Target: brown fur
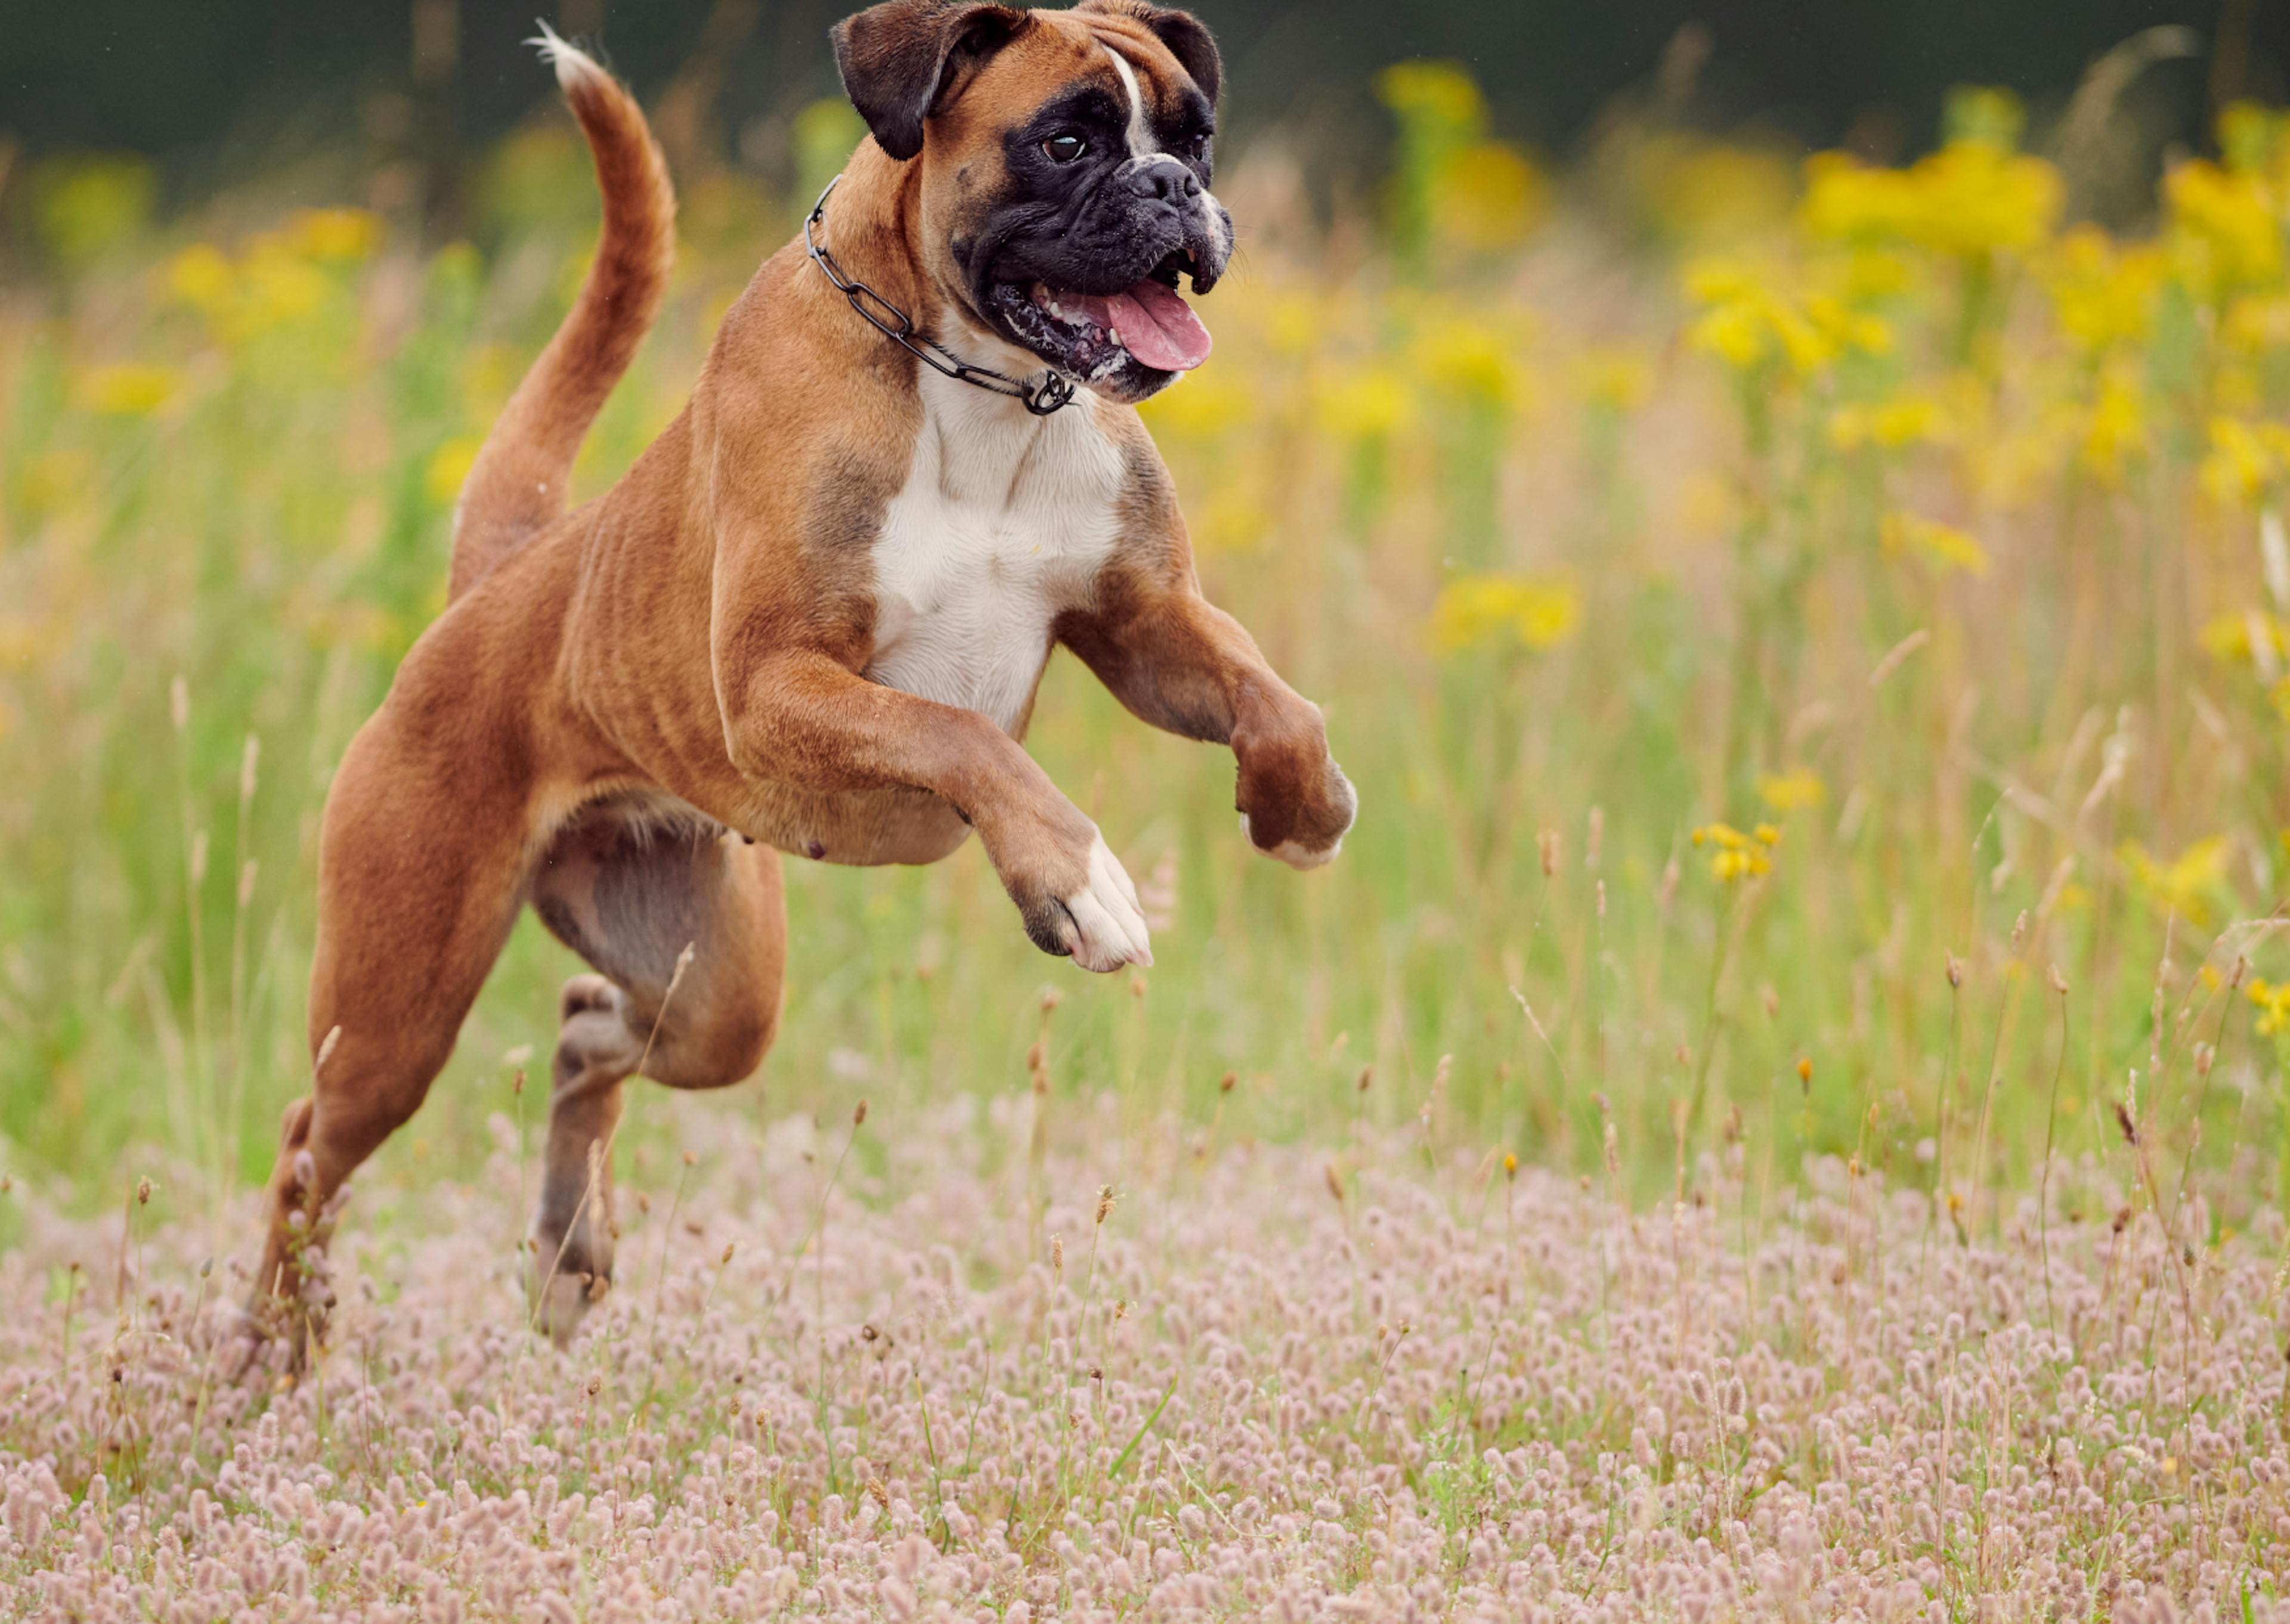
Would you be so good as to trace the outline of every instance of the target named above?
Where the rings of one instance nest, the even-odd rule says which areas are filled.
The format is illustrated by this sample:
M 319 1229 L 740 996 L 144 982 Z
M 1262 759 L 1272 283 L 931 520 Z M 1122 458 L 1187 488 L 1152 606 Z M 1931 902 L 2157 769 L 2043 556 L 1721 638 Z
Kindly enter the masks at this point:
M 457 528 L 452 603 L 408 654 L 384 703 L 348 748 L 324 816 L 309 1024 L 315 1088 L 284 1122 L 259 1292 L 296 1299 L 300 1237 L 348 1173 L 419 1107 L 522 905 L 595 966 L 564 991 L 532 1276 L 537 1314 L 562 1336 L 609 1273 L 609 1140 L 629 1075 L 695 1089 L 734 1083 L 759 1064 L 777 1021 L 786 948 L 778 851 L 857 863 L 934 861 L 975 830 L 1036 940 L 1063 951 L 1061 900 L 1083 884 L 1095 830 L 1017 742 L 985 717 L 868 681 L 875 616 L 870 548 L 923 421 L 912 359 L 855 317 L 793 243 L 768 260 L 725 316 L 689 405 L 606 496 L 556 517 L 572 451 L 659 302 L 672 218 L 664 171 L 632 100 L 591 66 L 568 75 L 606 196 L 605 242 L 581 299 L 501 419 L 471 476 Z M 1240 806 L 1260 846 L 1326 852 L 1350 820 L 1351 792 L 1328 757 L 1319 713 L 1273 674 L 1244 629 L 1200 597 L 1172 484 L 1133 411 L 1085 401 L 1124 452 L 1125 534 L 1090 604 L 1054 628 L 1132 710 L 1150 724 L 1235 749 Z M 946 245 L 1003 176 L 999 135 L 1077 74 L 1108 71 L 1095 41 L 1113 36 L 1156 87 L 1188 72 L 1143 9 L 1122 4 L 1018 14 L 999 50 L 958 66 L 959 96 L 933 79 L 919 156 L 901 164 L 869 139 L 853 157 L 826 220 L 843 264 L 929 325 L 945 331 L 962 296 Z M 948 5 L 897 0 L 855 33 L 867 49 L 902 48 L 883 28 L 938 28 Z

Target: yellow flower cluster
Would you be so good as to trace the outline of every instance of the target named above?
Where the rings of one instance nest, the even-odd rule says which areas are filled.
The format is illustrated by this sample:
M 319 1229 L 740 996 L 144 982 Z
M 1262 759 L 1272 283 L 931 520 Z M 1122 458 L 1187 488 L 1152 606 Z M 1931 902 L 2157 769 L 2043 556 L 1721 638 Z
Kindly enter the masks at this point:
M 2243 287 L 2273 281 L 2283 269 L 2281 200 L 2263 175 L 2228 169 L 2198 158 L 2181 164 L 2165 178 L 2170 241 L 2189 283 L 2215 299 Z
M 2160 912 L 2174 915 L 2199 927 L 2209 924 L 2214 900 L 2225 884 L 2230 846 L 2224 836 L 2212 836 L 2194 842 L 2175 859 L 2165 860 L 2154 857 L 2137 841 L 2125 841 L 2118 854 L 2133 883 Z
M 1408 346 L 1410 365 L 1442 398 L 1506 409 L 1522 406 L 1526 401 L 1526 380 L 1520 356 L 1524 341 L 1484 322 L 1457 317 L 1440 317 L 1425 323 Z
M 1803 228 L 1815 239 L 1870 244 L 1903 243 L 1960 259 L 2031 250 L 2047 239 L 2060 212 L 2064 191 L 2057 171 L 2047 162 L 2019 154 L 1990 139 L 1958 139 L 1904 171 L 1871 167 L 1841 153 L 1820 154 L 1808 161 L 1800 219 Z
M 217 337 L 236 343 L 308 320 L 324 307 L 333 287 L 329 270 L 364 260 L 378 247 L 382 235 L 380 217 L 362 209 L 301 210 L 282 228 L 252 237 L 235 258 L 212 244 L 196 243 L 177 253 L 164 268 L 163 281 L 168 297 L 204 315 Z
M 1376 93 L 1402 125 L 1403 145 L 1411 155 L 1429 230 L 1445 246 L 1469 252 L 1493 252 L 1514 247 L 1549 215 L 1552 188 L 1540 168 L 1519 148 L 1487 135 L 1487 104 L 1468 68 L 1457 62 L 1421 60 L 1399 62 L 1385 69 L 1376 79 Z
M 1854 451 L 1869 444 L 1892 451 L 1922 444 L 1944 444 L 1958 437 L 1960 424 L 1948 405 L 1931 393 L 1909 390 L 1878 401 L 1841 404 L 1831 415 L 1829 426 L 1830 441 L 1839 451 Z
M 1712 847 L 1710 868 L 1713 877 L 1726 884 L 1746 878 L 1766 876 L 1773 870 L 1773 853 L 1782 839 L 1781 830 L 1773 824 L 1761 822 L 1746 835 L 1725 822 L 1715 822 L 1692 829 L 1690 837 L 1695 848 Z
M 1809 769 L 1800 768 L 1786 773 L 1761 775 L 1757 781 L 1759 796 L 1770 809 L 1780 814 L 1822 806 L 1826 800 L 1826 786 L 1819 774 Z
M 1761 372 L 1776 364 L 1788 373 L 1805 378 L 1819 372 L 1849 351 L 1881 356 L 1892 348 L 1894 335 L 1882 318 L 1856 308 L 1832 292 L 1795 292 L 1781 271 L 1758 269 L 1734 260 L 1704 260 L 1687 268 L 1685 290 L 1703 310 L 1688 329 L 1687 342 L 1742 372 Z
M 2259 1011 L 2254 1028 L 2260 1036 L 2275 1036 L 2290 1028 L 2290 984 L 2274 984 L 2255 977 L 2246 988 L 2246 996 Z
M 2210 422 L 2210 450 L 2201 465 L 2200 476 L 2205 491 L 2223 506 L 2239 501 L 2256 502 L 2269 495 L 2290 468 L 2290 428 L 2271 421 L 2251 421 L 2221 416 Z
M 2290 628 L 2278 616 L 2262 609 L 2252 608 L 2217 615 L 2205 624 L 2198 635 L 2203 648 L 2214 658 L 2226 662 L 2249 664 L 2269 671 L 2278 668 L 2286 654 L 2290 654 Z
M 1887 516 L 1882 523 L 1880 540 L 1886 552 L 1914 554 L 1943 572 L 1960 572 L 1977 578 L 1985 576 L 1992 565 L 1989 554 L 1975 538 L 1962 529 L 1902 511 Z
M 165 367 L 137 363 L 119 363 L 92 368 L 79 379 L 78 394 L 83 403 L 96 412 L 108 416 L 145 417 L 157 413 L 175 395 L 181 381 L 177 372 Z
M 2038 269 L 2060 329 L 2083 353 L 2095 356 L 2115 348 L 2145 344 L 2152 331 L 2156 306 L 2168 267 L 2166 254 L 2155 244 L 2117 245 L 2104 230 L 2082 225 L 2062 236 Z
M 1439 652 L 1452 652 L 1496 641 L 1507 641 L 1529 650 L 1547 650 L 1568 640 L 1577 629 L 1581 612 L 1579 595 L 1569 583 L 1489 572 L 1461 575 L 1443 588 L 1435 604 L 1430 628 L 1430 641 Z

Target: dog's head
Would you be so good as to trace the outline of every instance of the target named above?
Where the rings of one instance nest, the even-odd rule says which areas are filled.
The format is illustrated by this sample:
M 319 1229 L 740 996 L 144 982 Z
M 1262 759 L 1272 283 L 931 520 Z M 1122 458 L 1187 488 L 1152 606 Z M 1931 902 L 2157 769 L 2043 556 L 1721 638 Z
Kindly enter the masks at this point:
M 1181 275 L 1202 294 L 1223 275 L 1232 247 L 1231 219 L 1209 189 L 1220 62 L 1208 31 L 1191 15 L 1135 0 L 1088 0 L 1069 12 L 1030 11 L 968 0 L 887 0 L 837 25 L 832 36 L 845 86 L 880 147 L 893 159 L 920 165 L 921 251 L 928 271 L 974 321 L 1049 365 L 1121 402 L 1142 400 L 1207 356 L 1211 339 L 1177 288 Z

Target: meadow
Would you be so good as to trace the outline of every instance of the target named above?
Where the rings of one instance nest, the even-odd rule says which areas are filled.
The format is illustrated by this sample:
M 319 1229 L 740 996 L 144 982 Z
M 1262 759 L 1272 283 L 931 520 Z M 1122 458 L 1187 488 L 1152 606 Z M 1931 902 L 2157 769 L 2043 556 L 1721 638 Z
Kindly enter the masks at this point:
M 1243 228 L 1236 274 L 1204 303 L 1217 356 L 1145 411 L 1182 492 L 1205 584 L 1325 714 L 1363 810 L 1337 865 L 1301 878 L 1252 855 L 1233 825 L 1229 759 L 1136 724 L 1061 655 L 1028 741 L 1139 878 L 1158 964 L 1101 980 L 1037 955 L 975 852 L 916 873 L 789 864 L 790 995 L 760 1079 L 706 1100 L 637 1093 L 620 1140 L 623 1276 L 566 1354 L 527 1334 L 516 1281 L 562 950 L 525 921 L 420 1116 L 362 1172 L 327 1265 L 340 1304 L 326 1355 L 304 1381 L 220 1376 L 207 1330 L 246 1287 L 252 1195 L 309 1063 L 302 1028 L 316 820 L 333 762 L 443 597 L 447 514 L 478 441 L 581 276 L 595 216 L 585 156 L 561 116 L 511 137 L 471 189 L 467 239 L 429 244 L 385 209 L 287 206 L 258 190 L 155 219 L 148 174 L 119 159 L 54 159 L 21 180 L 32 248 L 0 305 L 0 1611 L 24 1617 L 1671 1618 L 2267 1618 L 2289 1588 L 2290 943 L 2281 940 L 2290 734 L 2290 116 L 2245 104 L 2127 205 L 2104 72 L 2042 130 L 2003 92 L 1959 92 L 1934 151 L 1893 166 L 1629 121 L 1559 172 L 1497 140 L 1461 69 L 1418 62 L 1379 82 L 1397 135 L 1389 181 L 1326 200 L 1277 132 L 1230 155 L 1218 188 Z M 717 316 L 856 136 L 847 110 L 805 112 L 788 196 L 722 168 L 684 174 L 680 274 L 667 314 L 589 441 L 579 480 L 600 492 L 681 405 Z

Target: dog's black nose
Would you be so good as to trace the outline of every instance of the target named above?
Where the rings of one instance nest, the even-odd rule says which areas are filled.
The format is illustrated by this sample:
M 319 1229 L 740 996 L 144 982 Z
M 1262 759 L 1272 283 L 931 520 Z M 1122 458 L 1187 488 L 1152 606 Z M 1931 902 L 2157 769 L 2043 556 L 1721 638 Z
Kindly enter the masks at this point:
M 1173 204 L 1177 204 L 1197 196 L 1202 188 L 1197 177 L 1175 161 L 1145 163 L 1133 172 L 1129 178 L 1132 188 L 1141 197 Z

